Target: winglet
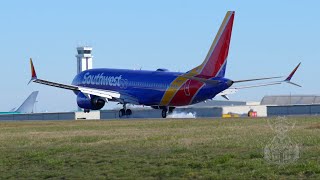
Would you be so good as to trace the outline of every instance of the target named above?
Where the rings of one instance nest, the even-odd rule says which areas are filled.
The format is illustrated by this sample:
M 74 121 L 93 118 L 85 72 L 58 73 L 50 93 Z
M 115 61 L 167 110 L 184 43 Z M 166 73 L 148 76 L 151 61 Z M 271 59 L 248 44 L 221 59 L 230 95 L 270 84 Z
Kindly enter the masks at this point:
M 32 75 L 30 80 L 28 84 L 32 81 L 37 79 L 37 77 L 35 69 L 33 63 L 32 58 L 30 58 L 31 73 L 31 75 Z
M 291 82 L 291 80 L 293 76 L 301 64 L 301 61 L 295 68 L 284 81 L 285 82 L 286 82 L 293 85 L 300 87 L 301 87 L 301 86 L 295 83 Z

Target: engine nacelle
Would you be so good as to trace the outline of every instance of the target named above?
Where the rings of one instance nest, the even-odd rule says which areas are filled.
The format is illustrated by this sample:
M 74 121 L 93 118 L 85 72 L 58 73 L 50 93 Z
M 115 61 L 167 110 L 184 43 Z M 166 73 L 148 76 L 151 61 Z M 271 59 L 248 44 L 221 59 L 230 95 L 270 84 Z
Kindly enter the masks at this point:
M 80 92 L 77 96 L 77 103 L 79 107 L 84 109 L 99 110 L 104 107 L 105 103 L 105 100 L 103 98 L 95 96 L 91 96 L 91 99 L 86 96 L 82 93 Z

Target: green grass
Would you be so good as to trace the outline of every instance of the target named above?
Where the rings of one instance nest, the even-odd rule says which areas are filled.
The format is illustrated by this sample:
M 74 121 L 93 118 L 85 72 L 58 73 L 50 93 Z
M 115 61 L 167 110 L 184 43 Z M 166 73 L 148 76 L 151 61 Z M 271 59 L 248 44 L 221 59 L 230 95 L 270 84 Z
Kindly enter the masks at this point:
M 174 120 L 128 120 L 106 121 L 57 121 L 43 122 L 39 121 L 29 122 L 0 122 L 0 179 L 133 179 L 237 179 L 273 179 L 286 178 L 291 179 L 320 178 L 320 117 L 301 117 L 288 119 L 296 122 L 295 128 L 289 132 L 290 138 L 300 146 L 300 158 L 294 163 L 283 165 L 272 164 L 265 161 L 263 151 L 265 146 L 272 141 L 275 134 L 269 127 L 266 119 L 217 119 L 213 120 L 205 119 L 182 120 L 178 119 Z

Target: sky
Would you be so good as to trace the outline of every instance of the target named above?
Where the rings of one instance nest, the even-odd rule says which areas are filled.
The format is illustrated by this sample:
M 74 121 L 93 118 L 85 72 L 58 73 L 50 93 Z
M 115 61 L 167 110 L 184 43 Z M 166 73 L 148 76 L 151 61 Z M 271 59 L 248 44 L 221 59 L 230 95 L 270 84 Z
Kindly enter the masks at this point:
M 77 108 L 75 95 L 70 91 L 32 83 L 28 85 L 30 78 L 30 71 L 29 58 L 33 58 L 38 77 L 43 79 L 70 84 L 76 74 L 76 46 L 93 46 L 93 66 L 97 67 L 154 70 L 158 68 L 166 68 L 172 71 L 185 72 L 200 64 L 204 59 L 223 19 L 228 9 L 236 12 L 227 66 L 226 77 L 235 80 L 283 75 L 287 75 L 300 62 L 303 63 L 292 80 L 304 87 L 285 85 L 242 90 L 235 94 L 230 96 L 230 100 L 260 101 L 264 95 L 307 94 L 318 95 L 320 88 L 318 81 L 320 53 L 320 33 L 319 13 L 320 1 L 283 0 L 253 1 L 224 1 L 202 0 L 198 1 L 186 0 L 167 0 L 155 1 L 145 0 L 125 1 L 93 0 L 89 1 L 73 0 L 38 1 L 34 0 L 24 1 L 12 0 L 0 2 L 1 9 L 0 13 L 1 23 L 0 35 L 1 63 L 1 92 L 0 111 L 6 111 L 19 106 L 26 97 L 34 90 L 40 90 L 36 110 L 40 112 L 46 112 L 71 111 Z M 114 107 L 114 104 L 106 104 L 106 108 Z

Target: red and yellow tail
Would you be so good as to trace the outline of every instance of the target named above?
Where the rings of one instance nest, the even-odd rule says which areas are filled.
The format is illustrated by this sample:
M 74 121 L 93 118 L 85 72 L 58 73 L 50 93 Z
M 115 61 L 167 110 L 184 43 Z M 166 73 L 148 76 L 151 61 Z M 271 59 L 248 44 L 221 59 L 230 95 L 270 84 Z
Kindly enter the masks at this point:
M 203 63 L 190 71 L 192 74 L 196 74 L 201 76 L 210 77 L 224 77 L 226 68 L 228 54 L 232 31 L 233 24 L 235 13 L 234 11 L 228 11 L 213 42 L 207 55 Z
M 176 79 L 175 78 L 164 94 L 159 105 L 164 106 L 178 106 L 187 105 L 192 103 L 194 98 L 202 87 L 203 87 L 204 83 L 197 80 L 193 80 L 185 77 L 191 77 L 208 79 L 212 77 L 224 77 L 225 73 L 227 59 L 228 55 L 229 47 L 231 36 L 234 17 L 235 11 L 229 11 L 226 15 L 213 43 L 212 44 L 207 56 L 204 61 L 201 65 L 194 68 L 186 73 L 184 77 L 179 75 Z

